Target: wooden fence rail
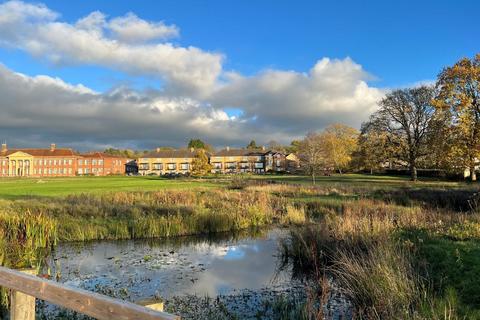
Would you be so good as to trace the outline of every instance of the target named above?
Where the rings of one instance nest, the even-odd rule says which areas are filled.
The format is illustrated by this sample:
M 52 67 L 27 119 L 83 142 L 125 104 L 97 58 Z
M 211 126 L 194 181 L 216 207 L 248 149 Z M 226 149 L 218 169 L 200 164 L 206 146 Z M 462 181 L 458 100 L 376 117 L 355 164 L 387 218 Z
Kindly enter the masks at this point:
M 11 320 L 23 320 L 34 319 L 35 311 L 35 300 L 33 297 L 73 310 L 100 320 L 167 320 L 180 319 L 179 317 L 168 313 L 156 311 L 136 304 L 112 298 L 82 289 L 69 287 L 65 285 L 4 267 L 0 267 L 0 286 L 10 289 L 12 293 Z M 31 305 L 33 300 L 33 312 Z

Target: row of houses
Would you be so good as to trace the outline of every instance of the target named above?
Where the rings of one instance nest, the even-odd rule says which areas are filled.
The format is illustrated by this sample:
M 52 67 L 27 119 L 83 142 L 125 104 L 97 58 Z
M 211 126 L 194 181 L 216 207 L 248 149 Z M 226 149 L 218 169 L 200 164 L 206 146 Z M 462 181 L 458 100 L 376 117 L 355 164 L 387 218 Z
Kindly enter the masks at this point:
M 51 144 L 50 148 L 40 149 L 9 149 L 6 144 L 2 144 L 0 152 L 0 177 L 53 177 L 87 175 L 103 176 L 117 174 L 165 175 L 174 174 L 188 175 L 192 170 L 192 164 L 199 151 L 194 149 L 162 150 L 158 148 L 154 151 L 143 155 L 141 158 L 135 159 L 107 154 L 102 152 L 78 153 L 69 148 L 57 148 L 55 144 Z M 213 173 L 240 173 L 293 172 L 299 169 L 299 159 L 293 154 L 289 154 L 264 148 L 252 150 L 246 149 L 232 149 L 228 147 L 217 152 L 207 154 Z
M 220 151 L 208 154 L 209 160 L 212 167 L 212 173 L 256 173 L 260 174 L 268 172 L 293 172 L 298 170 L 299 166 L 298 158 L 294 155 L 272 150 L 267 150 L 264 148 L 252 150 L 250 149 L 232 149 L 228 147 Z M 158 148 L 153 152 L 144 155 L 137 160 L 139 174 L 144 175 L 150 175 L 187 174 L 191 172 L 193 159 L 197 156 L 199 151 L 194 149 L 170 150 L 162 150 Z
M 130 159 L 111 155 L 99 152 L 85 153 L 77 153 L 68 148 L 56 148 L 56 144 L 51 144 L 50 148 L 42 149 L 9 149 L 6 144 L 2 144 L 0 152 L 0 177 L 54 177 L 84 175 L 93 175 L 102 176 L 114 174 L 125 174 L 126 166 Z

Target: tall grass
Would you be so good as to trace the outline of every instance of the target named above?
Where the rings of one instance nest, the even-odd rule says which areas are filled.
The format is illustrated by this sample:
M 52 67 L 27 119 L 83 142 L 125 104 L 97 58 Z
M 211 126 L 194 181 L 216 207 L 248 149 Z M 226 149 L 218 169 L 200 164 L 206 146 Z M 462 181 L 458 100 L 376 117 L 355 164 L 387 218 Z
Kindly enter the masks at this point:
M 0 265 L 6 266 L 12 268 L 34 268 L 39 269 L 48 255 L 52 247 L 56 242 L 56 232 L 57 224 L 55 220 L 43 214 L 35 214 L 29 211 L 19 213 L 4 208 L 0 210 Z M 8 289 L 0 288 L 0 319 L 6 311 L 9 301 Z
M 435 202 L 439 197 L 432 192 L 432 197 L 422 194 L 421 201 L 402 201 L 388 197 L 383 200 L 375 197 L 343 201 L 339 204 L 319 202 L 309 205 L 308 212 L 322 222 L 317 225 L 292 231 L 281 247 L 283 266 L 291 266 L 295 274 L 306 275 L 318 283 L 322 280 L 317 274 L 319 269 L 332 276 L 355 307 L 356 317 L 362 319 L 458 319 L 479 316 L 480 312 L 474 310 L 468 295 L 462 293 L 458 298 L 448 286 L 457 287 L 468 292 L 475 289 L 469 286 L 469 281 L 451 269 L 461 266 L 473 276 L 480 266 L 472 248 L 478 248 L 480 237 L 480 216 L 478 211 L 465 211 L 459 199 L 465 199 L 465 195 L 456 191 L 450 194 L 442 192 L 442 201 Z M 470 240 L 468 249 L 462 250 L 462 241 L 456 246 L 456 241 Z M 463 259 L 473 264 L 467 266 Z M 449 257 L 447 262 L 444 255 L 459 257 Z M 428 254 L 435 248 L 435 254 Z M 442 271 L 446 274 L 435 274 Z
M 74 195 L 63 198 L 48 199 L 20 200 L 8 203 L 10 210 L 17 212 L 31 212 L 36 215 L 48 217 L 59 222 L 57 232 L 59 240 L 68 241 L 102 239 L 124 239 L 158 237 L 221 232 L 260 227 L 279 221 L 285 223 L 302 223 L 305 219 L 302 208 L 289 206 L 286 198 L 265 192 L 245 190 L 238 191 L 220 189 L 216 190 L 184 191 L 136 192 L 129 193 L 121 192 L 97 195 L 88 194 Z

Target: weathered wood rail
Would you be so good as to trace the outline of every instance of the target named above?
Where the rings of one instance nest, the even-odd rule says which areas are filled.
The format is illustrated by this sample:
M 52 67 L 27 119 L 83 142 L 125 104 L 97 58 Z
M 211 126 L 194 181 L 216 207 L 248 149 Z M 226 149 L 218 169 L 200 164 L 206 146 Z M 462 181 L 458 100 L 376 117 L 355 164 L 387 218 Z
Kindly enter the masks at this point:
M 178 320 L 180 317 L 164 312 L 158 311 L 132 303 L 112 298 L 82 289 L 69 287 L 65 285 L 4 267 L 0 267 L 0 286 L 7 288 L 11 290 L 11 301 L 10 314 L 11 320 L 33 320 L 35 317 L 35 298 L 47 301 L 56 305 L 70 309 L 95 318 L 101 320 Z

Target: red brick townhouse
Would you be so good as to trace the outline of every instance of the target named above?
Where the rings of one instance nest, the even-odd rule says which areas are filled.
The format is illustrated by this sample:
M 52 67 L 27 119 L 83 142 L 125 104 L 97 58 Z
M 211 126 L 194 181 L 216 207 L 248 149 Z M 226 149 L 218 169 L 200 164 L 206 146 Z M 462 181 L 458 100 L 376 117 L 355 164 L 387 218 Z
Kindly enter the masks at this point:
M 95 175 L 102 176 L 112 174 L 125 174 L 125 165 L 130 159 L 119 157 L 97 152 L 85 154 L 78 154 L 69 148 L 56 148 L 56 144 L 51 144 L 50 149 L 8 149 L 6 144 L 2 144 L 0 151 L 0 177 L 54 177 L 84 175 Z
M 131 159 L 126 158 L 107 154 L 100 152 L 91 152 L 93 153 L 80 154 L 77 160 L 77 173 L 80 175 L 94 175 L 101 176 L 115 174 L 125 174 L 126 165 Z

